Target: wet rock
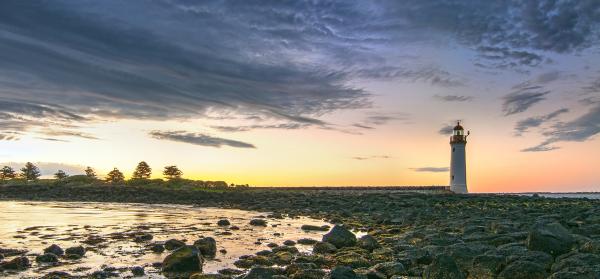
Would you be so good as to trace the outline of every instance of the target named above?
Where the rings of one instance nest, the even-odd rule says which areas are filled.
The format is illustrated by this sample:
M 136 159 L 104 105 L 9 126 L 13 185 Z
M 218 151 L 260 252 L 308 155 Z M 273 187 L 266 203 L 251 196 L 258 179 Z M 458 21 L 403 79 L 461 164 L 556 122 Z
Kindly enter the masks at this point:
M 287 251 L 281 251 L 276 253 L 272 256 L 273 260 L 273 262 L 279 265 L 283 265 L 290 264 L 294 258 L 294 255 L 291 253 Z
M 329 254 L 334 253 L 338 250 L 337 249 L 333 244 L 325 242 L 317 242 L 313 247 L 313 252 L 319 254 Z
M 230 278 L 221 274 L 209 274 L 195 273 L 188 278 L 191 279 L 223 279 Z
M 545 279 L 548 275 L 543 266 L 539 264 L 528 261 L 523 261 L 519 260 L 511 263 L 499 274 L 498 279 Z
M 485 254 L 477 256 L 473 259 L 472 266 L 469 270 L 469 279 L 480 279 L 495 278 L 500 271 L 505 267 L 505 262 L 506 258 L 504 256 L 493 254 Z
M 260 279 L 271 278 L 274 276 L 279 275 L 283 275 L 284 271 L 284 270 L 280 268 L 268 267 L 264 267 L 256 266 L 258 267 L 253 267 L 248 273 L 247 275 L 242 278 L 247 279 Z
M 325 277 L 327 273 L 323 270 L 319 269 L 301 269 L 296 272 L 289 277 L 292 279 L 321 279 Z
M 575 240 L 571 233 L 559 223 L 548 223 L 538 222 L 533 226 L 528 235 L 527 240 L 527 246 L 529 250 L 542 251 L 548 253 L 554 256 L 560 255 L 569 252 L 575 244 Z
M 216 245 L 216 241 L 214 238 L 210 237 L 204 237 L 194 242 L 194 246 L 196 246 L 200 251 L 203 256 L 208 257 L 215 257 L 217 249 Z
M 239 275 L 244 273 L 244 271 L 242 270 L 230 268 L 225 268 L 227 269 L 222 269 L 217 272 L 220 274 L 222 274 L 228 276 Z
M 311 231 L 327 231 L 331 228 L 327 225 L 320 226 L 310 225 L 302 225 L 301 228 L 302 230 Z
M 222 219 L 218 221 L 217 224 L 219 226 L 227 226 L 231 225 L 230 221 L 226 219 Z
M 170 239 L 165 242 L 164 247 L 165 249 L 170 251 L 175 250 L 182 247 L 186 245 L 185 242 L 175 239 Z
M 4 257 L 1 253 L 0 256 L 0 261 L 4 259 Z
M 165 251 L 165 249 L 163 245 L 161 244 L 153 244 L 150 246 L 150 250 L 155 253 L 161 253 Z
M 383 262 L 385 263 L 380 263 L 370 268 L 378 272 L 383 274 L 387 277 L 390 277 L 394 275 L 406 275 L 406 268 L 401 263 L 397 262 Z
M 250 221 L 250 225 L 255 226 L 265 226 L 266 228 L 267 224 L 266 220 L 262 219 L 253 219 Z
M 36 262 L 45 263 L 56 263 L 59 261 L 58 256 L 52 253 L 46 253 L 42 255 L 38 255 L 36 258 Z
M 377 241 L 373 236 L 369 235 L 365 235 L 361 237 L 360 237 L 357 245 L 362 248 L 369 251 L 373 251 L 373 250 L 378 248 L 381 247 Z
M 49 273 L 40 278 L 45 279 L 69 279 L 74 277 L 69 274 L 70 273 L 59 271 L 53 271 Z
M 365 258 L 361 255 L 355 252 L 344 252 L 338 253 L 334 256 L 338 264 L 346 266 L 349 266 L 353 268 L 369 267 L 370 266 L 370 262 Z
M 153 235 L 152 235 L 148 233 L 141 233 L 143 234 L 139 234 L 135 235 L 134 241 L 137 242 L 144 242 L 149 241 L 153 239 Z
M 339 248 L 353 246 L 357 243 L 356 236 L 352 232 L 340 225 L 335 225 L 331 231 L 324 235 L 322 241 L 333 244 L 337 248 Z
M 318 242 L 317 240 L 308 238 L 302 238 L 298 240 L 297 243 L 303 245 L 313 245 Z
M 296 242 L 292 240 L 287 240 L 282 243 L 287 246 L 292 246 L 296 245 Z
M 71 247 L 66 249 L 65 252 L 67 256 L 72 255 L 79 256 L 79 258 L 83 257 L 85 255 L 86 251 L 82 246 L 78 246 L 74 247 Z
M 296 273 L 300 270 L 311 269 L 317 269 L 318 266 L 316 264 L 312 263 L 295 263 L 288 265 L 285 269 L 286 274 L 291 275 Z
M 0 263 L 0 269 L 13 270 L 24 270 L 30 267 L 31 265 L 30 261 L 26 257 L 20 256 L 6 262 Z
M 556 272 L 549 276 L 547 279 L 595 279 L 600 278 L 600 269 L 598 268 L 595 270 L 588 268 L 577 267 L 573 267 L 567 269 Z
M 555 263 L 551 267 L 552 272 L 556 272 L 564 270 L 570 268 L 579 267 L 584 268 L 596 266 L 600 268 L 600 255 L 585 253 L 570 253 L 572 254 L 567 254 L 562 257 L 556 259 Z
M 60 256 L 64 255 L 64 252 L 62 248 L 55 244 L 52 244 L 52 245 L 44 249 L 44 253 L 51 253 L 55 255 Z
M 98 271 L 96 271 L 91 274 L 90 277 L 90 278 L 97 279 L 105 279 L 113 277 L 118 277 L 119 275 L 118 273 L 110 271 L 102 270 Z
M 333 279 L 357 279 L 358 277 L 354 271 L 353 270 L 353 269 L 347 266 L 335 266 L 337 267 L 333 268 L 330 274 L 330 278 Z
M 241 229 L 237 226 L 232 226 L 228 228 L 231 230 L 237 230 Z
M 162 265 L 162 270 L 165 272 L 201 272 L 203 265 L 203 259 L 199 249 L 192 245 L 185 245 L 174 251 L 163 260 Z
M 440 255 L 435 258 L 431 264 L 424 269 L 423 274 L 423 279 L 465 279 L 466 277 L 459 268 L 454 259 L 447 255 Z
M 139 266 L 134 266 L 136 267 L 132 267 L 131 270 L 132 274 L 137 277 L 146 275 L 145 274 L 145 269 L 143 267 Z

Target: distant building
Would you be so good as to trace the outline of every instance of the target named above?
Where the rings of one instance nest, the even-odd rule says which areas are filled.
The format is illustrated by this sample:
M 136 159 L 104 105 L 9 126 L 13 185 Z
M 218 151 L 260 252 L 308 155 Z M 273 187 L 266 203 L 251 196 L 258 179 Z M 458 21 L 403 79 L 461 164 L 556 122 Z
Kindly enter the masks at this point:
M 453 130 L 453 134 L 450 138 L 451 152 L 450 177 L 450 190 L 455 193 L 465 194 L 468 193 L 467 187 L 466 176 L 466 148 L 467 138 L 470 133 L 465 134 L 464 130 L 459 121 Z

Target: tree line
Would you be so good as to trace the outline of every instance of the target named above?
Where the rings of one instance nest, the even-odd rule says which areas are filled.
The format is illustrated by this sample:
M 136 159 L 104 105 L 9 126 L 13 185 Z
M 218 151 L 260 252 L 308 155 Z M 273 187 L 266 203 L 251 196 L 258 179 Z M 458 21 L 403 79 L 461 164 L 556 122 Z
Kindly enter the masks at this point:
M 11 180 L 37 181 L 41 175 L 39 168 L 31 162 L 27 162 L 24 167 L 21 168 L 19 174 L 11 166 L 5 166 L 0 169 L 0 181 L 5 182 Z M 188 184 L 195 184 L 202 183 L 198 186 L 209 186 L 221 188 L 230 186 L 223 181 L 212 181 L 207 182 L 182 179 L 183 172 L 175 165 L 164 166 L 162 173 L 163 177 L 171 182 L 176 181 L 188 182 Z M 127 181 L 129 184 L 140 185 L 151 181 L 156 183 L 156 180 L 151 180 L 152 168 L 144 161 L 140 161 L 132 174 L 131 179 Z M 124 174 L 117 168 L 115 168 L 107 173 L 103 181 L 110 184 L 124 184 L 126 181 Z M 84 169 L 84 175 L 75 175 L 79 177 L 83 176 L 91 181 L 102 181 L 98 177 L 95 170 L 89 166 Z M 58 181 L 62 181 L 67 180 L 70 176 L 64 170 L 59 170 L 54 174 L 54 178 Z M 232 187 L 248 187 L 248 185 L 235 185 L 231 184 Z

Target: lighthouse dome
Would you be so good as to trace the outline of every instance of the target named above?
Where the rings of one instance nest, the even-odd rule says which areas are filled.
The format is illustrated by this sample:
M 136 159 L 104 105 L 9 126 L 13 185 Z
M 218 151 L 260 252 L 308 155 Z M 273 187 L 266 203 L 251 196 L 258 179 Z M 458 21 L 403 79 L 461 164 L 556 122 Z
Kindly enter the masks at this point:
M 457 125 L 452 129 L 455 131 L 460 130 L 464 130 L 464 129 L 460 124 L 458 121 Z

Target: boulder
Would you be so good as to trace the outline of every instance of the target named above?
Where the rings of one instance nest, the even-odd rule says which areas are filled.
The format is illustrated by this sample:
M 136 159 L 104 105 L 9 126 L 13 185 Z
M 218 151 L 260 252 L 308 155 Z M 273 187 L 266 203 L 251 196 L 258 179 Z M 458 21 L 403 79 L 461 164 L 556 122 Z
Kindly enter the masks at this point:
M 132 267 L 131 270 L 132 274 L 137 277 L 143 276 L 145 275 L 145 271 L 144 267 L 138 266 L 134 266 L 136 267 Z
M 325 242 L 318 242 L 314 244 L 313 248 L 313 252 L 317 254 L 329 254 L 334 253 L 338 250 L 337 249 L 333 244 Z
M 358 239 L 358 246 L 366 250 L 371 251 L 380 247 L 380 245 L 374 237 L 370 235 L 364 235 Z
M 330 274 L 330 279 L 357 279 L 358 277 L 354 271 L 350 267 L 344 266 L 335 266 L 337 267 L 333 268 Z
M 53 271 L 49 273 L 40 278 L 43 279 L 66 279 L 75 278 L 69 274 L 70 273 L 59 271 Z
M 377 264 L 374 266 L 370 268 L 386 276 L 386 278 L 390 277 L 394 275 L 406 275 L 406 269 L 402 263 L 398 262 L 385 262 Z
M 68 255 L 76 255 L 80 257 L 82 257 L 85 255 L 86 251 L 82 246 L 77 246 L 75 247 L 71 247 L 66 249 L 65 252 Z
M 321 226 L 309 225 L 302 225 L 301 228 L 302 230 L 311 231 L 328 231 L 330 227 L 326 225 Z
M 287 240 L 282 243 L 287 246 L 292 246 L 296 245 L 296 242 L 292 240 Z
M 548 275 L 543 266 L 534 262 L 519 260 L 509 264 L 499 275 L 497 278 L 500 279 L 545 279 Z
M 44 249 L 44 253 L 51 253 L 55 255 L 60 256 L 64 255 L 64 252 L 62 248 L 55 244 L 52 244 L 52 245 Z
M 266 226 L 267 224 L 266 220 L 262 219 L 253 219 L 250 221 L 250 225 L 255 226 Z
M 327 273 L 323 270 L 319 269 L 301 269 L 296 272 L 289 277 L 292 279 L 321 279 L 325 277 Z
M 203 263 L 203 259 L 199 249 L 192 245 L 185 245 L 174 251 L 163 260 L 162 267 L 163 272 L 202 272 Z
M 354 246 L 357 241 L 356 236 L 352 232 L 340 225 L 335 225 L 331 230 L 331 231 L 324 235 L 322 241 L 327 242 L 333 244 L 337 248 L 347 247 Z
M 442 254 L 436 257 L 431 264 L 424 269 L 423 274 L 423 279 L 465 279 L 465 276 L 459 268 L 454 259 L 447 255 Z
M 485 255 L 480 255 L 474 258 L 472 262 L 472 266 L 469 270 L 469 279 L 480 279 L 495 278 L 500 271 L 505 267 L 506 258 L 504 256 L 495 254 L 483 254 Z
M 258 267 L 254 267 L 242 278 L 247 279 L 259 279 L 272 278 L 273 276 L 280 275 L 284 274 L 284 270 L 280 268 L 268 267 L 256 266 Z
M 222 219 L 218 221 L 217 224 L 219 226 L 227 226 L 231 225 L 230 221 L 226 219 Z
M 6 262 L 0 263 L 0 269 L 15 270 L 24 270 L 30 267 L 31 266 L 30 262 L 27 257 L 20 256 Z
M 42 255 L 38 255 L 36 258 L 36 262 L 45 263 L 56 263 L 59 261 L 58 256 L 52 253 L 46 253 Z
M 298 240 L 297 243 L 303 245 L 313 245 L 318 242 L 317 240 L 308 238 L 302 238 Z
M 200 251 L 203 256 L 208 257 L 215 257 L 217 249 L 216 245 L 216 241 L 214 238 L 210 237 L 203 237 L 198 240 L 194 242 L 194 246 L 196 246 Z
M 575 239 L 568 230 L 559 223 L 553 222 L 549 223 L 537 222 L 529 232 L 526 242 L 527 244 L 527 248 L 531 250 L 545 252 L 554 256 L 560 255 L 569 252 L 575 244 Z
M 165 242 L 164 247 L 165 249 L 170 251 L 175 250 L 186 245 L 185 243 L 179 240 L 175 239 L 170 239 Z
M 161 244 L 153 244 L 150 246 L 150 250 L 154 252 L 155 253 L 161 253 L 165 251 L 165 249 L 163 245 Z

